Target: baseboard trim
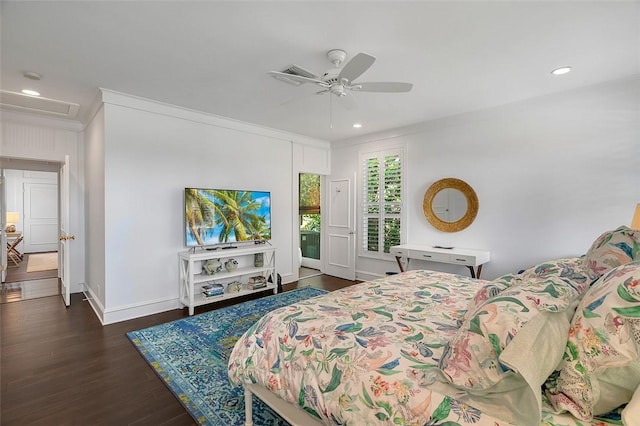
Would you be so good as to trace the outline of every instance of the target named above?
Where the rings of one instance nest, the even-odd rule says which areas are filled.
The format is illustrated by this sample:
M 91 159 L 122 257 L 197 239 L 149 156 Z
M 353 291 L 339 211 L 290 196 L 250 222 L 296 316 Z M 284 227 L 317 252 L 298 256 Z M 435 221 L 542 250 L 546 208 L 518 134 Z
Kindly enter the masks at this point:
M 164 299 L 160 299 L 148 301 L 141 303 L 128 305 L 105 309 L 103 312 L 102 324 L 106 325 L 123 321 L 155 314 L 172 310 L 179 309 L 181 305 L 178 298 L 166 298 Z
M 102 325 L 105 325 L 103 318 L 104 308 L 100 301 L 96 298 L 90 288 L 85 285 L 85 290 L 81 292 L 84 294 L 86 300 L 89 304 L 98 318 L 98 319 Z
M 369 281 L 381 278 L 385 276 L 380 274 L 373 273 L 362 271 L 356 271 L 356 279 L 362 281 Z

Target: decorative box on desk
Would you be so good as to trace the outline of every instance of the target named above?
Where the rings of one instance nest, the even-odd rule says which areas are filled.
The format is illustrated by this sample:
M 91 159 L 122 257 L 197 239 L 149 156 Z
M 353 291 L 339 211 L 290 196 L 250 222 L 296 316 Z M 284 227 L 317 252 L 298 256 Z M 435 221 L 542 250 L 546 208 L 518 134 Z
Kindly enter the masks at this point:
M 237 248 L 208 250 L 199 248 L 179 253 L 180 289 L 180 303 L 189 308 L 189 315 L 193 315 L 196 306 L 212 303 L 270 289 L 277 294 L 277 281 L 275 271 L 275 247 L 269 244 L 246 244 Z M 235 269 L 228 270 L 223 267 L 213 274 L 208 274 L 200 268 L 195 266 L 212 259 L 219 260 L 221 266 L 231 259 L 235 259 L 238 263 Z M 212 281 L 221 284 L 226 288 L 224 294 L 213 297 L 203 297 L 203 286 L 210 285 Z M 247 285 L 249 277 L 262 276 L 267 282 L 265 287 L 252 289 Z M 254 257 L 255 253 L 263 253 L 263 263 L 255 262 Z M 237 280 L 243 284 L 237 292 Z M 230 288 L 227 284 L 232 284 Z
M 490 261 L 490 251 L 473 249 L 457 248 L 438 248 L 433 246 L 409 244 L 402 244 L 404 245 L 392 246 L 389 252 L 395 256 L 401 272 L 405 271 L 401 259 L 407 258 L 407 268 L 410 259 L 419 259 L 434 262 L 452 264 L 457 264 L 467 266 L 470 271 L 472 278 L 480 278 L 483 263 L 484 264 Z

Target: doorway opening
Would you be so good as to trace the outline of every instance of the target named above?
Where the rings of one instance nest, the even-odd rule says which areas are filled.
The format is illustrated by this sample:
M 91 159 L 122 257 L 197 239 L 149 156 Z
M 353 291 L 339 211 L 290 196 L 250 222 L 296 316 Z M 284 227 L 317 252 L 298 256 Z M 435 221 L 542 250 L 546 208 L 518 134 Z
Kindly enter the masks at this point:
M 60 288 L 58 277 L 58 193 L 58 173 L 47 171 L 8 169 L 3 169 L 3 202 L 6 218 L 6 237 L 7 257 L 2 262 L 7 266 L 0 296 L 0 303 L 4 303 L 42 297 L 60 295 Z
M 301 173 L 299 176 L 299 213 L 300 235 L 299 239 L 300 255 L 300 262 L 299 277 L 300 279 L 321 274 L 321 195 L 321 176 L 316 174 L 311 174 Z

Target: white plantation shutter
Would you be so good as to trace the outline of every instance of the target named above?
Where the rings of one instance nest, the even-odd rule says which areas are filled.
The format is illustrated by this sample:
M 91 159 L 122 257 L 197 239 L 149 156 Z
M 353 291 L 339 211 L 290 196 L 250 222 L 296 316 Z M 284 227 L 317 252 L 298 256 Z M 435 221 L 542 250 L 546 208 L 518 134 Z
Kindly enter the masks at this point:
M 403 212 L 403 178 L 403 152 L 399 149 L 361 154 L 362 177 L 361 220 L 361 228 L 360 253 L 367 255 L 381 255 L 388 252 L 391 246 L 400 244 Z

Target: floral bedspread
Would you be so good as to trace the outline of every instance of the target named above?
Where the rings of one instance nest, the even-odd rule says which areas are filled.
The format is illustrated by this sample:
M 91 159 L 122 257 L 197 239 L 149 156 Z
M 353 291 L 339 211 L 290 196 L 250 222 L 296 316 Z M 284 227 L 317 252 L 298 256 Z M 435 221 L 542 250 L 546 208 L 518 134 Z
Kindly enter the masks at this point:
M 392 424 L 397 425 L 484 425 L 499 426 L 508 424 L 457 400 L 428 389 L 421 381 L 425 370 L 437 367 L 445 345 L 459 327 L 470 301 L 478 289 L 488 282 L 455 275 L 429 271 L 408 271 L 404 273 L 360 284 L 272 311 L 251 327 L 237 342 L 229 360 L 229 376 L 233 383 L 258 383 L 327 424 L 352 425 Z M 544 424 L 573 425 L 571 419 L 564 416 L 555 420 L 547 416 Z

